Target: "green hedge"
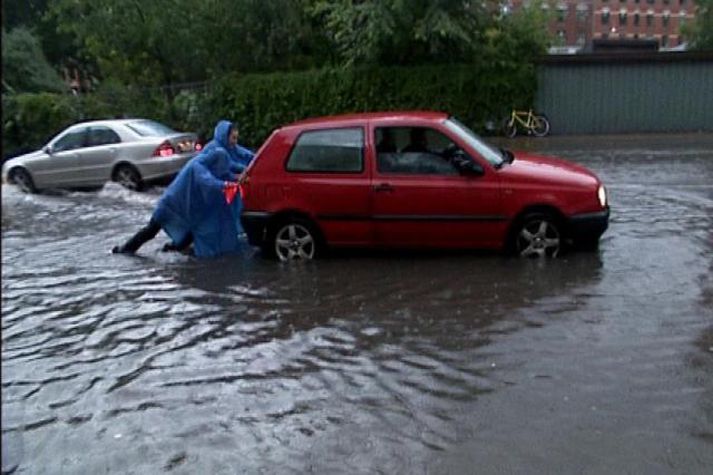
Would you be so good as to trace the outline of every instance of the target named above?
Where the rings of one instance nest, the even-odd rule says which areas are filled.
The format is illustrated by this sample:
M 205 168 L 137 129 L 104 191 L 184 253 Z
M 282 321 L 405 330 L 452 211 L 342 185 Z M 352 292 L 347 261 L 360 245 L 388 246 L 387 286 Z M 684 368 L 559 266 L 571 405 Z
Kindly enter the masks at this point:
M 49 94 L 24 94 L 3 96 L 3 157 L 12 156 L 22 151 L 38 148 L 64 127 L 76 121 L 124 116 L 145 117 L 161 121 L 181 130 L 191 130 L 210 138 L 215 121 L 224 118 L 239 121 L 241 126 L 241 142 L 256 149 L 276 127 L 307 117 L 355 112 L 416 109 L 445 111 L 453 114 L 477 130 L 483 130 L 486 122 L 503 116 L 512 106 L 527 107 L 533 105 L 536 88 L 535 68 L 531 65 L 496 61 L 486 66 L 467 65 L 373 68 L 329 68 L 299 72 L 241 75 L 227 77 L 199 91 L 183 91 L 169 99 L 163 90 L 139 91 L 116 84 L 106 84 L 98 92 L 78 96 Z

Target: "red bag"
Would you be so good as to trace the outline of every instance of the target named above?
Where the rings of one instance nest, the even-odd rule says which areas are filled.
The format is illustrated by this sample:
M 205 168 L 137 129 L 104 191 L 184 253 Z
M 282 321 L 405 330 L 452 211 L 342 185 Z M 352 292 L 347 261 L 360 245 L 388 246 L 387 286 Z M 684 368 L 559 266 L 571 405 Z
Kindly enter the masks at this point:
M 223 191 L 225 198 L 227 204 L 229 205 L 233 202 L 238 191 L 238 184 L 234 182 L 228 182 L 226 181 L 224 185 Z

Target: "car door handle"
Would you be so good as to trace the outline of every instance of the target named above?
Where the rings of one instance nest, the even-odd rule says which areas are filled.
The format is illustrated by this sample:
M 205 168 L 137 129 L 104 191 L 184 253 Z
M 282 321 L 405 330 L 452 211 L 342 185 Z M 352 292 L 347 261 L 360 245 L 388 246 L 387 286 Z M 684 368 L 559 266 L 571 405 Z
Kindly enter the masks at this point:
M 377 192 L 386 192 L 390 193 L 394 191 L 394 187 L 387 183 L 382 183 L 374 186 L 374 191 Z

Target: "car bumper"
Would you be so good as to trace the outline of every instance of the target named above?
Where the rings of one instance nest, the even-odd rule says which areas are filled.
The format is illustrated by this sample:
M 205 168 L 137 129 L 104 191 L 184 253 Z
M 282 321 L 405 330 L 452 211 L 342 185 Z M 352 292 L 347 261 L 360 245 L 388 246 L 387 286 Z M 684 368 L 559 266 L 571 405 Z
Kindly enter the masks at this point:
M 195 153 L 188 153 L 173 155 L 169 157 L 152 157 L 145 160 L 137 161 L 136 165 L 143 179 L 147 181 L 155 180 L 175 176 L 183 167 L 188 161 L 196 155 Z
M 608 228 L 610 212 L 608 207 L 605 211 L 575 215 L 569 218 L 568 227 L 569 234 L 574 242 L 578 242 L 587 243 L 597 241 L 606 230 Z
M 266 241 L 268 224 L 272 215 L 272 213 L 251 211 L 244 211 L 241 215 L 241 223 L 250 244 L 254 246 L 263 246 Z

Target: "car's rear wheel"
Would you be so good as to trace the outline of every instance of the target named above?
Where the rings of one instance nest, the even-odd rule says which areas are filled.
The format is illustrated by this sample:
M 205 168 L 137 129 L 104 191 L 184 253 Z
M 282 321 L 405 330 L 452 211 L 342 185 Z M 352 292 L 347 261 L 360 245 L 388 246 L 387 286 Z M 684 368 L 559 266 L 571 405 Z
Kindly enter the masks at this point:
M 118 166 L 114 172 L 112 179 L 116 182 L 128 189 L 136 191 L 140 191 L 143 187 L 143 182 L 139 173 L 134 166 L 123 164 Z
M 304 260 L 311 260 L 316 258 L 320 253 L 319 236 L 314 226 L 307 220 L 300 218 L 288 218 L 274 227 L 274 231 L 271 235 L 268 244 L 270 247 L 268 254 L 276 257 L 281 261 Z
M 563 244 L 563 240 L 561 228 L 557 220 L 553 215 L 546 213 L 532 213 L 524 217 L 515 231 L 512 244 L 515 254 L 521 257 L 535 258 L 550 257 L 556 257 L 560 254 Z
M 9 181 L 13 183 L 19 187 L 23 192 L 28 193 L 36 193 L 37 191 L 32 178 L 29 172 L 23 168 L 14 168 L 10 173 L 9 177 Z

